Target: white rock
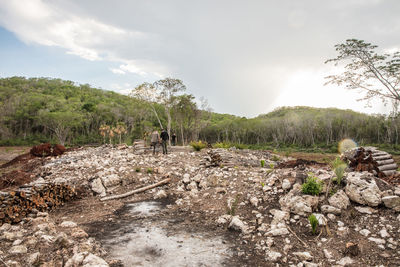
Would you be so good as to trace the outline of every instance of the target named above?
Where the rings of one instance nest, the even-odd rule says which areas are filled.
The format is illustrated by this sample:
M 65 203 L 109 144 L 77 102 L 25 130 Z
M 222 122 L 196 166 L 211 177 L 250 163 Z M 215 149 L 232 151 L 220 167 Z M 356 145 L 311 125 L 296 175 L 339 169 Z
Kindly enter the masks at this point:
M 17 246 L 22 244 L 23 242 L 23 240 L 22 239 L 19 239 L 15 240 L 12 244 L 12 246 Z
M 347 209 L 348 205 L 350 204 L 350 200 L 349 199 L 345 192 L 342 190 L 340 190 L 337 192 L 328 199 L 329 204 L 340 209 Z
M 297 257 L 302 261 L 310 261 L 314 258 L 313 257 L 309 252 L 293 252 L 293 255 Z
M 198 174 L 192 178 L 193 180 L 194 181 L 198 183 L 203 179 L 200 178 L 202 178 L 201 174 Z
M 381 245 L 383 245 L 387 242 L 383 239 L 376 238 L 372 237 L 369 237 L 368 240 L 369 240 L 376 243 L 376 244 Z
M 254 196 L 255 197 L 251 197 L 249 201 L 250 201 L 251 204 L 255 207 L 259 206 L 258 205 L 258 201 L 259 202 L 258 198 Z
M 191 183 L 187 185 L 187 189 L 190 190 L 195 190 L 193 189 L 197 190 L 197 183 L 193 181 L 191 182 L 189 182 Z
M 281 210 L 273 209 L 269 212 L 274 216 L 272 221 L 271 224 L 272 225 L 279 225 L 277 224 L 281 223 L 285 224 L 285 221 L 289 220 L 290 216 L 289 212 Z
M 183 177 L 182 182 L 186 184 L 189 184 L 190 182 L 190 174 L 186 173 L 183 175 Z
M 280 236 L 289 234 L 289 232 L 287 228 L 283 227 L 281 228 L 276 228 L 272 229 L 265 233 L 266 236 Z
M 366 214 L 370 214 L 377 213 L 377 210 L 373 209 L 374 208 L 368 207 L 367 207 L 358 206 L 354 207 L 358 212 Z
M 106 195 L 106 191 L 105 187 L 104 187 L 101 179 L 99 178 L 92 180 L 91 185 L 92 192 L 93 191 L 101 196 L 105 196 Z
M 400 211 L 400 196 L 386 196 L 382 198 L 382 202 L 383 201 L 385 206 L 389 208 L 394 209 L 396 211 Z
M 359 231 L 360 234 L 366 237 L 371 233 L 370 231 L 366 229 L 363 229 Z
M 316 217 L 320 226 L 322 226 L 326 225 L 327 221 L 327 220 L 324 215 L 318 213 L 314 213 L 314 214 Z
M 278 252 L 274 251 L 269 251 L 268 253 L 267 251 L 266 259 L 267 261 L 271 261 L 274 262 L 278 260 L 278 259 L 282 257 L 282 254 Z
M 27 252 L 27 247 L 23 245 L 19 245 L 17 246 L 13 246 L 9 251 L 10 254 L 26 254 Z
M 365 205 L 374 206 L 378 206 L 382 202 L 381 197 L 381 192 L 378 187 L 375 181 L 374 175 L 369 173 L 363 172 L 364 173 L 356 172 L 352 172 L 347 175 L 347 184 L 345 190 L 348 197 L 355 202 Z
M 167 196 L 167 192 L 166 194 L 165 190 L 161 190 L 157 191 L 157 192 L 154 197 L 155 199 L 166 198 Z
M 238 216 L 233 216 L 231 221 L 228 227 L 230 229 L 231 229 L 245 233 L 247 232 L 247 227 L 244 222 L 240 220 Z
M 324 213 L 330 213 L 338 215 L 341 214 L 341 210 L 340 209 L 333 206 L 327 205 L 322 205 L 321 207 L 321 211 Z
M 301 266 L 308 267 L 318 267 L 320 266 L 316 263 L 308 262 L 306 261 L 301 263 L 304 264 Z
M 90 253 L 90 254 L 85 257 L 82 263 L 83 267 L 107 267 L 109 266 L 106 261 L 105 261 L 101 258 L 95 255 Z
M 385 228 L 383 228 L 379 233 L 382 238 L 385 238 L 390 236 Z
M 329 250 L 325 249 L 323 250 L 325 258 L 330 259 L 334 258 L 333 257 L 332 251 L 331 253 Z
M 38 252 L 31 254 L 28 256 L 27 262 L 30 266 L 34 266 L 34 265 L 39 263 L 40 259 L 40 253 Z
M 11 227 L 11 225 L 7 223 L 5 223 L 0 227 L 0 231 L 8 231 Z
M 354 263 L 354 259 L 353 261 L 350 257 L 346 257 L 342 258 L 339 262 L 336 263 L 341 266 L 346 266 L 350 265 Z
M 77 224 L 75 222 L 71 221 L 63 221 L 60 225 L 61 227 L 68 228 L 73 228 L 77 226 Z
M 289 180 L 288 179 L 284 179 L 282 182 L 282 188 L 283 190 L 287 190 L 291 188 L 292 185 L 291 184 Z
M 221 216 L 216 220 L 216 221 L 218 225 L 224 225 L 229 222 L 231 221 L 232 217 L 231 215 L 226 214 Z

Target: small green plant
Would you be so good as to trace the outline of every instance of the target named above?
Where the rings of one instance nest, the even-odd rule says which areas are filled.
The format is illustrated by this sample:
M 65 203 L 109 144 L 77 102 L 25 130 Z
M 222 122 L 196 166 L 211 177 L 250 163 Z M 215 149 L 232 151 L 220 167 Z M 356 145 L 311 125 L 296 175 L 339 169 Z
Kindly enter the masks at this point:
M 322 190 L 323 184 L 324 183 L 317 178 L 317 177 L 310 175 L 309 175 L 305 183 L 302 184 L 302 191 L 304 194 L 313 195 L 315 196 L 320 194 Z
M 336 177 L 336 182 L 339 186 L 341 183 L 342 179 L 344 175 L 344 172 L 347 167 L 346 163 L 341 165 L 337 166 L 334 170 Z
M 147 168 L 147 173 L 149 174 L 153 173 L 153 169 L 151 168 Z
M 265 160 L 263 159 L 261 160 L 260 161 L 261 167 L 263 168 L 265 164 Z
M 270 169 L 274 169 L 275 165 L 272 163 L 269 164 Z
M 140 167 L 136 167 L 135 170 L 136 172 L 140 172 L 141 170 L 141 168 Z
M 308 218 L 309 221 L 311 225 L 313 235 L 314 233 L 315 235 L 317 228 L 318 224 L 318 220 L 314 214 L 311 214 Z
M 273 155 L 272 160 L 275 161 L 279 161 L 280 159 L 277 155 Z
M 264 187 L 265 185 L 265 183 L 263 182 L 261 182 L 261 186 Z
M 195 142 L 197 141 L 193 141 L 190 143 L 190 147 L 191 145 L 195 151 L 199 151 L 204 148 L 208 146 L 207 145 L 206 143 L 201 141 L 200 139 L 199 141 Z

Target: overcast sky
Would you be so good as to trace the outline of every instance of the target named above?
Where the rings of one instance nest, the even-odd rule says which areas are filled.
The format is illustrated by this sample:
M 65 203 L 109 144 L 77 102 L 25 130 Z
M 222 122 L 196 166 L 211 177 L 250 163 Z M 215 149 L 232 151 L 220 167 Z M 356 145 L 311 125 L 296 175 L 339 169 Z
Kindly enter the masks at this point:
M 187 87 L 187 93 L 193 94 L 196 98 L 205 97 L 215 112 L 251 117 L 271 111 L 277 107 L 299 105 L 346 108 L 368 113 L 384 113 L 387 109 L 378 101 L 371 108 L 365 108 L 364 103 L 355 101 L 361 94 L 333 86 L 324 86 L 324 77 L 334 72 L 333 66 L 324 64 L 325 60 L 335 57 L 334 45 L 351 38 L 362 39 L 377 45 L 379 49 L 393 51 L 400 48 L 400 1 L 396 0 L 285 0 L 244 1 L 226 0 L 178 1 L 162 0 L 154 1 L 114 0 L 0 0 L 0 77 L 18 76 L 62 78 L 125 94 L 142 82 L 153 82 L 165 77 L 180 78 Z

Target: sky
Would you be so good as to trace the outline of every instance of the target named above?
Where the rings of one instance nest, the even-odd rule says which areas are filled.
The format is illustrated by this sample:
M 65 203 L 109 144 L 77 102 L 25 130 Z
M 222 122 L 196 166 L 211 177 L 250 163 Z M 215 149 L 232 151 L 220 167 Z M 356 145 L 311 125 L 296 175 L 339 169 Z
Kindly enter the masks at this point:
M 281 106 L 298 106 L 331 107 L 354 110 L 366 113 L 387 113 L 391 108 L 375 100 L 369 108 L 365 102 L 356 101 L 363 96 L 359 91 L 349 91 L 334 85 L 324 86 L 326 76 L 338 72 L 338 68 L 323 62 L 337 55 L 333 46 L 353 37 L 378 45 L 379 51 L 395 51 L 400 49 L 400 1 L 396 0 L 261 0 L 244 1 L 240 0 L 167 0 L 150 0 L 146 1 L 128 0 L 0 0 L 0 77 L 18 76 L 59 78 L 104 89 L 126 94 L 142 82 L 152 82 L 168 77 L 181 79 L 187 88 L 186 93 L 192 94 L 198 99 L 205 97 L 213 111 L 249 117 L 267 113 Z

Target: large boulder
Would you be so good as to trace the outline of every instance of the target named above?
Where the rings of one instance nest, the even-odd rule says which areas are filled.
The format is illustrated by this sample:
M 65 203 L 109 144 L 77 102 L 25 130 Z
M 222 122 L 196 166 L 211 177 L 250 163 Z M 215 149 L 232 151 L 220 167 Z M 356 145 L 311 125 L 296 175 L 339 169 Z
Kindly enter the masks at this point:
M 351 200 L 360 204 L 372 206 L 378 206 L 382 201 L 381 196 L 381 192 L 376 183 L 373 174 L 366 172 L 352 172 L 347 174 L 347 184 L 345 190 L 346 194 Z
M 281 205 L 281 209 L 285 211 L 288 211 L 298 215 L 305 216 L 309 215 L 312 211 L 313 201 L 309 201 L 312 199 L 308 197 L 310 196 L 301 195 L 301 187 L 299 184 L 295 184 L 290 192 L 284 196 L 279 199 L 279 204 Z

